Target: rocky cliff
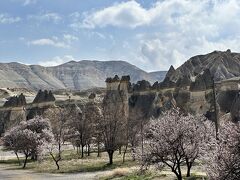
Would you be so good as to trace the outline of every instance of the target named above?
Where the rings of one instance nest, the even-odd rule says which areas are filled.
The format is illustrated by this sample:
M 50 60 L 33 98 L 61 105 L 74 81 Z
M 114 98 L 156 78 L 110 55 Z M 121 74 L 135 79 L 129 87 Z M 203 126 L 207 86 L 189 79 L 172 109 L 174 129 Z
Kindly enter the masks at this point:
M 195 56 L 186 61 L 185 63 L 175 70 L 172 66 L 166 76 L 171 81 L 176 83 L 179 79 L 187 77 L 187 78 L 192 80 L 198 75 L 207 69 L 209 70 L 211 74 L 215 81 L 219 81 L 235 77 L 239 77 L 240 75 L 240 54 L 231 52 L 231 50 L 226 50 L 228 51 L 215 51 L 208 54 Z

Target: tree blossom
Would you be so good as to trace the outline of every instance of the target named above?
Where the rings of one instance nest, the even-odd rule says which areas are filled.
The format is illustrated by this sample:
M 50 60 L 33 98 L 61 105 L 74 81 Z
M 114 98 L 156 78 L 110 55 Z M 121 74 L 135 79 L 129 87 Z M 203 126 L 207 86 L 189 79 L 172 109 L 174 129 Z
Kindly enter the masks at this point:
M 200 156 L 202 144 L 206 143 L 208 139 L 208 127 L 205 123 L 207 118 L 199 115 L 195 116 L 189 114 L 185 115 L 180 113 L 177 108 L 165 113 L 156 119 L 152 119 L 149 124 L 145 129 L 144 136 L 143 153 L 140 153 L 140 157 L 144 167 L 153 164 L 160 168 L 164 165 L 168 166 L 178 179 L 182 179 L 182 171 L 181 166 L 186 164 L 187 168 L 187 177 L 189 177 L 192 166 L 196 159 Z
M 226 120 L 222 120 L 220 125 L 219 128 L 218 138 L 213 138 L 206 144 L 205 151 L 204 162 L 206 169 L 208 175 L 210 179 L 217 180 L 233 180 L 240 179 L 240 127 L 240 123 L 238 122 L 233 122 Z
M 19 125 L 14 127 L 7 132 L 6 133 L 3 139 L 4 145 L 6 149 L 12 150 L 15 152 L 16 156 L 18 152 L 22 153 L 26 156 L 25 157 L 23 168 L 25 168 L 27 163 L 27 160 L 29 156 L 37 156 L 42 151 L 41 146 L 46 142 L 51 142 L 52 140 L 51 127 L 48 121 L 48 119 L 44 119 L 38 116 L 28 121 L 22 121 Z

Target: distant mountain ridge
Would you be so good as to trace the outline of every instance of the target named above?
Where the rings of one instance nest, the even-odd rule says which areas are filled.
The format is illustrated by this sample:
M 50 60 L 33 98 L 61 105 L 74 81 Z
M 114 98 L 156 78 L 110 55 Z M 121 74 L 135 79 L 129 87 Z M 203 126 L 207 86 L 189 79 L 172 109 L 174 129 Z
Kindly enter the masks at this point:
M 36 90 L 43 89 L 55 90 L 62 89 L 83 90 L 95 87 L 105 87 L 105 81 L 107 77 L 111 77 L 116 74 L 120 76 L 125 75 L 130 75 L 131 79 L 131 82 L 136 82 L 143 79 L 147 80 L 153 83 L 156 81 L 161 81 L 164 79 L 166 72 L 162 71 L 149 73 L 131 64 L 124 61 L 96 61 L 85 60 L 81 61 L 72 61 L 62 64 L 58 66 L 50 67 L 45 67 L 38 65 L 26 65 L 14 62 L 12 63 L 0 63 L 0 88 L 24 88 Z

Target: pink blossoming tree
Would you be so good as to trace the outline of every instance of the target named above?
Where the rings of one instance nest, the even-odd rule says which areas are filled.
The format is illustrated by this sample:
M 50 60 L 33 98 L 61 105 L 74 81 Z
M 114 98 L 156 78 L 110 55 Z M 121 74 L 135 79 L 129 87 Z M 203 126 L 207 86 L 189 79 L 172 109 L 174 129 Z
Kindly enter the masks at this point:
M 209 138 L 208 137 L 209 126 L 204 116 L 194 116 L 189 114 L 185 115 L 181 114 L 178 109 L 175 109 L 165 113 L 160 117 L 156 119 L 152 119 L 149 124 L 145 129 L 144 136 L 144 146 L 143 153 L 139 151 L 140 153 L 140 158 L 142 161 L 143 167 L 148 166 L 153 164 L 160 168 L 167 165 L 176 176 L 178 180 L 181 180 L 183 176 L 182 170 L 182 166 L 187 165 L 187 171 L 186 176 L 189 177 L 191 173 L 191 169 L 195 161 L 201 154 L 201 148 L 204 143 L 206 143 Z
M 47 142 L 50 143 L 52 140 L 52 135 L 50 123 L 49 124 L 48 119 L 44 119 L 38 116 L 28 121 L 23 121 L 18 125 L 14 127 L 7 132 L 6 133 L 3 139 L 4 145 L 5 148 L 9 150 L 13 150 L 17 156 L 18 157 L 17 153 L 23 153 L 25 156 L 23 167 L 24 168 L 26 167 L 27 161 L 30 156 L 36 156 L 41 153 L 43 149 L 41 148 L 43 144 Z

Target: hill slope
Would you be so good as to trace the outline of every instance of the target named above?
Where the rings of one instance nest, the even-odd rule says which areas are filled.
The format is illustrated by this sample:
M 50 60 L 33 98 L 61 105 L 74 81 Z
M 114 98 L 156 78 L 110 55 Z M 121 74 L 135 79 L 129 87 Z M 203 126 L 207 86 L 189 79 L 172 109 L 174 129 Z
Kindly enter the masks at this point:
M 167 76 L 168 76 L 170 81 L 176 82 L 181 78 L 192 78 L 203 72 L 204 70 L 209 69 L 212 76 L 214 77 L 215 81 L 219 81 L 224 80 L 235 77 L 239 77 L 240 75 L 240 53 L 233 53 L 229 50 L 225 51 L 215 51 L 211 53 L 205 55 L 201 55 L 195 56 L 191 58 L 178 68 L 175 70 L 171 67 L 169 71 Z
M 58 66 L 52 67 L 45 67 L 37 65 L 30 65 L 30 66 L 17 63 L 0 63 L 0 88 L 24 88 L 37 90 L 40 89 L 65 89 L 82 90 L 94 87 L 105 87 L 105 80 L 107 77 L 111 77 L 116 74 L 120 76 L 125 75 L 131 75 L 131 81 L 134 82 L 144 79 L 149 81 L 152 83 L 156 81 L 161 81 L 164 77 L 166 72 L 148 73 L 124 61 L 89 61 L 85 60 L 80 62 L 72 61 Z

